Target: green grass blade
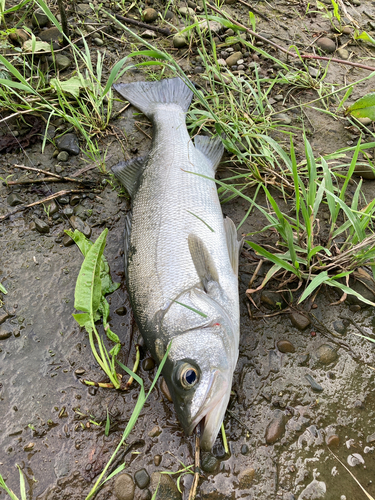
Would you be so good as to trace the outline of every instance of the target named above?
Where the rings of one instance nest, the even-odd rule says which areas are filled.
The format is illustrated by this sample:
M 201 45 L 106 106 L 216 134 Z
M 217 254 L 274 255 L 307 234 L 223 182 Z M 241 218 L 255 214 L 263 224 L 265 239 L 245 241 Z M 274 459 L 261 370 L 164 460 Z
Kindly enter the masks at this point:
M 8 293 L 4 286 L 0 283 L 0 292 L 4 293 L 2 294 L 6 294 Z
M 21 500 L 27 500 L 25 483 L 25 479 L 21 469 L 17 464 L 17 466 L 19 470 L 20 488 Z
M 250 241 L 246 241 L 247 244 L 252 248 L 260 255 L 264 257 L 280 267 L 296 275 L 298 275 L 298 271 L 287 262 L 281 258 L 269 252 L 257 244 Z
M 299 304 L 305 300 L 311 293 L 323 283 L 330 279 L 329 274 L 325 271 L 314 277 L 301 296 L 298 302 L 298 304 Z

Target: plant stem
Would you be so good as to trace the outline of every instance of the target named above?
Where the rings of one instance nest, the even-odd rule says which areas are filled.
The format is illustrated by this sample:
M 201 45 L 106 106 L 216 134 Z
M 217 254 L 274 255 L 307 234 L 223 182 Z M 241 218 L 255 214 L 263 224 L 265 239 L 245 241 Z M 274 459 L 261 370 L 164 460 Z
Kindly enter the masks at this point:
M 69 30 L 66 13 L 65 8 L 63 4 L 63 0 L 57 0 L 58 5 L 61 18 L 61 22 L 63 30 L 64 35 L 63 44 L 65 46 L 70 42 L 68 42 L 70 35 Z

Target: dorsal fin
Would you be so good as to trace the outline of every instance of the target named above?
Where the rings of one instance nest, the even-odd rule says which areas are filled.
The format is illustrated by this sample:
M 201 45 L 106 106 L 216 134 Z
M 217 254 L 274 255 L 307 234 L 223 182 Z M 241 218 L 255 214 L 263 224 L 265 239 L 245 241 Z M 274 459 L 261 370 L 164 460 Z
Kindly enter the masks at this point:
M 119 163 L 111 168 L 112 171 L 116 177 L 126 189 L 131 197 L 133 196 L 136 190 L 138 178 L 147 160 L 147 156 L 143 157 L 138 157 L 127 161 L 123 161 Z
M 194 144 L 197 149 L 204 154 L 211 164 L 215 172 L 221 160 L 224 151 L 224 147 L 221 141 L 220 137 L 211 138 L 211 137 L 201 135 L 197 135 L 194 139 Z
M 206 247 L 202 240 L 196 235 L 190 234 L 188 237 L 188 243 L 191 256 L 198 275 L 206 292 L 208 291 L 208 283 L 214 281 L 219 283 L 219 279 L 216 267 L 213 260 Z
M 224 220 L 224 226 L 229 256 L 232 267 L 235 274 L 238 275 L 239 256 L 240 250 L 242 246 L 242 241 L 238 241 L 236 227 L 233 221 L 227 216 Z

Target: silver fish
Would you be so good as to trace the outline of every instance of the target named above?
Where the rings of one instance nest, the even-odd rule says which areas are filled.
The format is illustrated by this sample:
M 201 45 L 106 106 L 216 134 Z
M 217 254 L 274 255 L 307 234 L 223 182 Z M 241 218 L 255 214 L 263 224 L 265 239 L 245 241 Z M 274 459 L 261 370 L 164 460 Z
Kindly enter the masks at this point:
M 205 136 L 196 136 L 193 142 L 188 133 L 184 118 L 194 94 L 180 78 L 174 78 L 155 82 L 141 82 L 114 85 L 115 89 L 132 104 L 144 113 L 153 122 L 153 138 L 150 152 L 147 156 L 118 164 L 111 169 L 132 196 L 132 214 L 127 217 L 125 235 L 125 261 L 127 284 L 134 315 L 147 346 L 155 360 L 160 362 L 171 342 L 170 352 L 163 369 L 163 374 L 172 397 L 177 415 L 186 435 L 191 435 L 198 423 L 202 424 L 201 448 L 210 451 L 219 432 L 230 396 L 233 373 L 238 359 L 239 329 L 238 261 L 240 244 L 234 223 L 228 218 L 223 217 L 215 183 L 212 179 L 223 154 L 223 147 L 219 138 L 211 139 Z

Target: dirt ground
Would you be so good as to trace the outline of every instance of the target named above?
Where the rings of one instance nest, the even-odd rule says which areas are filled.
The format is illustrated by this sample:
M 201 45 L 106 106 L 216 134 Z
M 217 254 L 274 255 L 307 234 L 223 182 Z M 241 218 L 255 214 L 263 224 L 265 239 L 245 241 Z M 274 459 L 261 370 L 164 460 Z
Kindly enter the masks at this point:
M 92 355 L 87 335 L 72 318 L 75 282 L 83 259 L 77 246 L 64 246 L 63 230 L 71 228 L 71 215 L 77 215 L 91 230 L 94 241 L 106 226 L 109 230 L 105 252 L 113 280 L 122 284 L 110 297 L 110 326 L 120 337 L 123 344 L 120 360 L 132 368 L 135 357 L 135 341 L 140 342 L 136 325 L 132 326 L 130 306 L 124 280 L 123 243 L 124 219 L 130 205 L 126 196 L 120 196 L 110 176 L 92 168 L 84 174 L 96 186 L 74 197 L 71 193 L 57 200 L 57 211 L 53 215 L 39 205 L 14 214 L 0 223 L 0 281 L 6 288 L 0 313 L 0 473 L 14 492 L 19 493 L 18 463 L 27 479 L 27 498 L 35 500 L 84 499 L 118 443 L 137 400 L 139 390 L 135 383 L 128 392 L 85 387 L 79 378 L 103 381 L 103 375 Z M 280 500 L 359 500 L 368 498 L 358 484 L 375 497 L 375 413 L 373 344 L 355 334 L 362 333 L 374 337 L 374 310 L 346 302 L 332 307 L 340 295 L 324 288 L 315 300 L 312 322 L 302 332 L 276 305 L 272 287 L 255 297 L 259 310 L 250 305 L 245 293 L 257 263 L 246 246 L 241 256 L 239 277 L 241 312 L 240 358 L 234 376 L 233 395 L 224 421 L 231 454 L 226 456 L 219 436 L 211 453 L 202 456 L 202 473 L 197 498 L 211 500 L 237 499 Z M 172 405 L 163 393 L 160 380 L 144 407 L 124 449 L 125 472 L 133 476 L 143 468 L 151 478 L 151 485 L 136 486 L 133 496 L 126 496 L 114 478 L 97 495 L 98 500 L 121 498 L 150 499 L 157 482 L 156 472 L 174 472 L 194 462 L 194 439 L 184 437 Z M 309 17 L 305 2 L 260 2 L 253 5 L 273 21 L 269 22 L 257 16 L 257 30 L 286 47 L 293 44 L 307 48 L 320 34 L 333 34 L 328 20 L 319 14 Z M 87 165 L 82 153 L 63 162 L 54 158 L 55 145 L 50 141 L 42 155 L 40 141 L 20 151 L 1 154 L 0 177 L 14 174 L 13 181 L 25 174 L 13 165 L 22 164 L 70 176 Z M 356 142 L 356 136 L 345 117 L 335 118 L 307 106 L 302 113 L 315 154 L 325 154 Z M 0 186 L 0 217 L 15 209 L 9 206 L 9 195 L 16 195 L 29 204 L 62 189 L 76 189 L 74 184 L 53 183 L 28 186 Z M 129 107 L 112 124 L 127 136 L 127 152 L 132 158 L 147 151 L 151 140 L 135 126 L 134 108 Z M 345 2 L 348 13 L 370 34 L 375 13 L 375 1 Z M 331 63 L 325 82 L 341 86 L 369 75 L 368 71 Z M 177 475 L 165 476 L 157 498 L 188 498 L 193 475 L 184 475 L 181 481 L 182 494 L 177 491 Z M 274 108 L 280 112 L 295 104 L 294 99 L 311 100 L 318 94 L 311 88 L 294 89 L 291 95 L 278 86 L 269 97 L 284 96 Z M 374 50 L 343 35 L 340 42 L 345 42 L 353 60 L 375 65 Z M 125 158 L 115 134 L 104 139 L 103 150 L 109 145 L 106 170 Z M 236 199 L 222 206 L 223 213 L 239 224 L 248 208 L 244 200 Z M 129 41 L 122 45 L 104 36 L 109 65 L 130 49 Z M 142 347 L 139 374 L 148 389 L 157 370 L 150 367 L 149 354 Z M 254 211 L 241 228 L 243 235 L 260 229 L 266 222 Z M 295 128 L 297 148 L 302 144 L 301 112 L 287 112 Z M 373 78 L 355 87 L 347 104 L 373 89 Z M 248 7 L 235 3 L 224 8 L 233 15 L 248 19 Z M 368 201 L 374 197 L 374 181 L 364 179 L 363 192 Z M 127 74 L 122 81 L 141 80 L 145 75 L 139 70 Z M 200 81 L 189 58 L 181 64 L 191 71 L 193 80 Z M 48 234 L 35 230 L 36 219 L 48 224 Z M 103 433 L 108 410 L 112 427 L 108 437 Z M 254 238 L 258 243 L 274 236 L 270 231 Z M 268 268 L 264 265 L 253 286 L 259 285 Z M 217 175 L 225 178 L 230 155 Z M 373 138 L 372 126 L 364 134 L 369 143 Z M 88 38 L 94 52 L 99 48 Z M 118 111 L 125 103 L 115 102 Z M 151 6 L 162 11 L 157 1 Z M 3 123 L 3 134 L 10 133 Z M 260 197 L 258 203 L 267 205 Z

